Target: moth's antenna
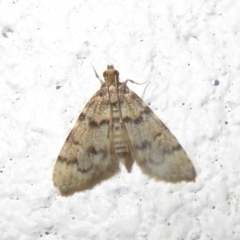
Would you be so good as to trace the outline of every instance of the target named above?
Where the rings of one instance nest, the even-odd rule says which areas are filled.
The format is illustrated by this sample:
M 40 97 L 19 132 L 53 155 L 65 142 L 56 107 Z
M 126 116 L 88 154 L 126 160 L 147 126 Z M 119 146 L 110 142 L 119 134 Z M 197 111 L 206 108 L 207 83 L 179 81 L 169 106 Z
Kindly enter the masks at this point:
M 91 64 L 95 74 L 96 78 L 100 80 L 99 81 L 101 82 L 102 85 L 104 82 L 105 81 L 102 81 L 97 72 L 92 64 Z

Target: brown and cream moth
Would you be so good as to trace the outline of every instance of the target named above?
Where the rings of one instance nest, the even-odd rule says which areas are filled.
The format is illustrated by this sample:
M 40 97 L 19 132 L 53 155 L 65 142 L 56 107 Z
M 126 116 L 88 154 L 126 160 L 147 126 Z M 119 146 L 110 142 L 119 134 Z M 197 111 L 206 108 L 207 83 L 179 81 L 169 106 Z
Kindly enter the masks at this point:
M 153 112 L 143 100 L 127 87 L 127 82 L 133 80 L 127 80 L 124 82 L 119 82 L 119 75 L 118 71 L 114 69 L 113 65 L 108 65 L 106 70 L 103 75 L 105 81 L 100 80 L 102 84 L 100 90 L 96 92 L 86 105 L 65 142 L 58 157 L 54 168 L 53 177 L 54 186 L 58 188 L 63 195 L 67 195 L 79 190 L 89 189 L 101 181 L 110 177 L 119 171 L 119 161 L 125 165 L 128 172 L 130 172 L 134 159 L 145 174 L 156 179 L 174 183 L 182 181 L 194 181 L 196 176 L 195 170 L 186 153 L 175 137 Z

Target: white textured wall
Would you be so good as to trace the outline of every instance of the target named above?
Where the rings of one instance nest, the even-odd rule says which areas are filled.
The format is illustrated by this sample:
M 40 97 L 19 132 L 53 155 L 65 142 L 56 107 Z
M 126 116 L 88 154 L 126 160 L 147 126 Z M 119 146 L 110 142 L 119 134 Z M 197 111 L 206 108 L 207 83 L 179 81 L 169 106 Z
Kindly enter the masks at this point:
M 187 239 L 240 240 L 240 234 L 240 53 L 240 4 L 238 0 L 189 1 L 184 0 L 176 1 L 152 0 L 134 1 L 88 0 L 38 0 L 34 1 L 6 0 L 0 2 L 0 187 L 0 239 L 28 240 L 39 239 L 61 239 L 138 240 Z M 100 86 L 92 71 L 91 62 L 100 74 L 105 70 L 108 63 L 113 63 L 120 72 L 121 81 L 130 78 L 138 82 L 150 81 L 143 98 L 176 136 L 187 152 L 196 168 L 198 176 L 195 183 L 169 184 L 155 181 L 142 174 L 135 164 L 130 175 L 122 168 L 120 174 L 87 191 L 78 193 L 66 198 L 59 195 L 52 183 L 52 172 L 56 158 L 65 139 L 87 101 Z M 130 88 L 142 96 L 145 87 L 129 84 Z

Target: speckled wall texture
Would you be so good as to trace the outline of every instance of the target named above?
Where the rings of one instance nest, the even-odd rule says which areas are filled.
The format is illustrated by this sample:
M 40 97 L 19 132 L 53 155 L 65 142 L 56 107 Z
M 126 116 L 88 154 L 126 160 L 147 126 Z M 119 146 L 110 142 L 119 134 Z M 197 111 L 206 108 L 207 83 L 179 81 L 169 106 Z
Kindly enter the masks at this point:
M 240 79 L 240 2 L 236 0 L 193 1 L 189 0 L 172 1 L 154 0 L 133 1 L 87 0 L 26 1 L 14 0 L 0 2 L 0 164 L 0 238 L 4 240 L 66 239 L 71 240 L 199 240 L 240 240 L 240 232 Z M 197 171 L 196 182 L 174 184 L 156 181 L 143 174 L 135 163 L 130 174 L 120 164 L 120 173 L 89 190 L 76 193 L 68 197 L 62 197 L 52 183 L 52 173 L 55 162 L 63 143 L 87 101 L 101 87 L 91 67 L 92 63 L 100 75 L 111 62 L 120 73 L 120 80 L 131 79 L 137 82 L 150 82 L 146 89 L 144 85 L 128 84 L 144 100 L 175 135 L 188 154 Z

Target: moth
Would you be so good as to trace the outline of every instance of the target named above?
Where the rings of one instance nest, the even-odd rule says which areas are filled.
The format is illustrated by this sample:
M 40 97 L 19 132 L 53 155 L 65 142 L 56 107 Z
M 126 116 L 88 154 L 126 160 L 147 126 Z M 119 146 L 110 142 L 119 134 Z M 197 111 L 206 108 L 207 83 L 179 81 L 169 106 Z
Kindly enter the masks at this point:
M 153 112 L 145 102 L 135 93 L 127 87 L 127 82 L 133 80 L 127 80 L 124 82 L 119 82 L 119 72 L 115 70 L 113 65 L 108 65 L 107 70 L 103 73 L 104 81 L 101 80 L 101 86 L 100 90 L 96 92 L 86 105 L 78 118 L 76 123 L 67 138 L 62 148 L 58 157 L 54 168 L 53 177 L 54 186 L 58 188 L 63 195 L 79 190 L 83 190 L 91 188 L 99 182 L 112 176 L 119 171 L 119 161 L 124 165 L 129 173 L 135 160 L 142 172 L 155 179 L 174 183 L 182 181 L 195 181 L 196 173 L 195 169 L 183 148 L 175 137 Z M 95 71 L 97 77 L 100 79 Z

